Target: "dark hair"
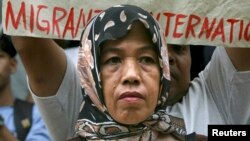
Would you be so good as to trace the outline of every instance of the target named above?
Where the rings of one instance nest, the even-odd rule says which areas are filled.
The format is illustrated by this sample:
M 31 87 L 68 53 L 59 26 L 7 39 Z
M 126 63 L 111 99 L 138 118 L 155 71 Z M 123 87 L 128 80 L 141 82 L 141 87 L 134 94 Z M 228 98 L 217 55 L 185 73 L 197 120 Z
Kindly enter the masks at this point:
M 10 39 L 7 35 L 3 34 L 0 36 L 1 37 L 0 40 L 0 51 L 6 52 L 8 54 L 12 57 L 14 57 L 16 55 L 16 51 Z

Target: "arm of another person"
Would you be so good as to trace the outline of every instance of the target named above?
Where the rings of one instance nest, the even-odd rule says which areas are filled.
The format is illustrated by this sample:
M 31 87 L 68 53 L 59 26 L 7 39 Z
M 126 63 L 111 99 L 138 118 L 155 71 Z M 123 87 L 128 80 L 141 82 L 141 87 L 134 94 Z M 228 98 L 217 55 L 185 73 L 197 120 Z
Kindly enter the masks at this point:
M 232 62 L 232 63 L 237 70 L 238 71 L 249 71 L 250 69 L 250 62 L 249 64 L 250 56 L 250 48 L 226 48 L 226 51 L 228 55 Z
M 63 79 L 64 74 L 66 70 L 66 67 L 67 63 L 65 54 L 62 48 L 55 43 L 52 39 L 39 38 L 29 37 L 14 36 L 13 38 L 12 36 L 12 41 L 16 49 L 20 56 L 23 63 L 29 79 L 29 83 L 32 90 L 36 95 L 42 97 L 55 95 Z

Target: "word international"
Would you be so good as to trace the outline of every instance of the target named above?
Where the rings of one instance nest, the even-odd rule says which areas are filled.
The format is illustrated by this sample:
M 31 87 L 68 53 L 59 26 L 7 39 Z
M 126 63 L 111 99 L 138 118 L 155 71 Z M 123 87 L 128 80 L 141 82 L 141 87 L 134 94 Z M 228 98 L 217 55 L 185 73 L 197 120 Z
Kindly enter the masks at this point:
M 243 141 L 250 140 L 250 125 L 208 125 L 208 140 L 211 141 L 223 140 L 225 137 L 225 139 L 229 139 L 231 138 L 236 140 Z

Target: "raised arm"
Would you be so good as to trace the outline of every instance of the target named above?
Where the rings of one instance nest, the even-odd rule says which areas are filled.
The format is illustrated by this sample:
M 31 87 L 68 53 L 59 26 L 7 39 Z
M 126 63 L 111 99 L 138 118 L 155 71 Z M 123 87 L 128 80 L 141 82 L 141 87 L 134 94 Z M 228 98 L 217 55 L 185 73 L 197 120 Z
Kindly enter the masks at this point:
M 227 53 L 233 64 L 238 71 L 249 71 L 250 69 L 250 62 L 249 64 L 250 56 L 250 48 L 226 48 Z
M 39 38 L 29 37 L 24 37 L 16 36 L 11 38 L 15 47 L 20 56 L 23 63 L 26 71 L 29 78 L 29 83 L 33 92 L 38 96 L 44 97 L 45 96 L 50 96 L 55 95 L 56 92 L 60 85 L 66 70 L 67 60 L 66 62 L 66 57 L 62 48 L 55 43 L 52 39 Z

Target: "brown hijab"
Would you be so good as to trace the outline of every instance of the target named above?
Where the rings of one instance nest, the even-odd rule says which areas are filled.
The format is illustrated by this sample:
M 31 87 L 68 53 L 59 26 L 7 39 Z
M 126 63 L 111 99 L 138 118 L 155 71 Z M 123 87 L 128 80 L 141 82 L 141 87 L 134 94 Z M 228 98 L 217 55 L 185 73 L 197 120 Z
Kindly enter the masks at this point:
M 83 32 L 81 39 L 81 43 L 79 51 L 78 69 L 80 76 L 82 91 L 84 99 L 81 106 L 79 117 L 76 126 L 76 134 L 82 138 L 82 140 L 118 140 L 122 139 L 129 140 L 154 140 L 157 136 L 157 134 L 173 134 L 177 137 L 183 137 L 186 133 L 184 126 L 183 120 L 170 116 L 165 112 L 166 106 L 166 102 L 170 85 L 170 72 L 168 62 L 168 55 L 167 48 L 161 28 L 155 19 L 146 11 L 138 7 L 130 5 L 116 5 L 104 11 L 92 19 Z M 99 71 L 100 57 L 100 44 L 107 40 L 115 40 L 126 35 L 130 29 L 131 25 L 136 21 L 140 21 L 150 33 L 157 52 L 161 68 L 161 92 L 155 112 L 146 120 L 136 125 L 122 125 L 114 120 L 107 111 L 104 101 Z

